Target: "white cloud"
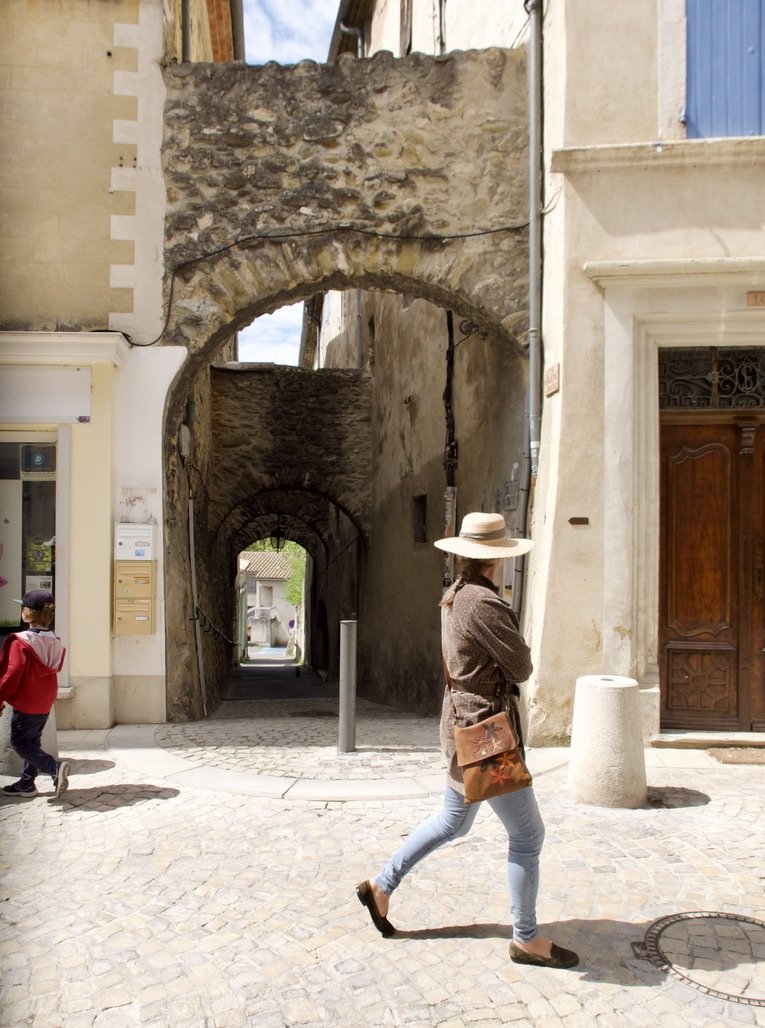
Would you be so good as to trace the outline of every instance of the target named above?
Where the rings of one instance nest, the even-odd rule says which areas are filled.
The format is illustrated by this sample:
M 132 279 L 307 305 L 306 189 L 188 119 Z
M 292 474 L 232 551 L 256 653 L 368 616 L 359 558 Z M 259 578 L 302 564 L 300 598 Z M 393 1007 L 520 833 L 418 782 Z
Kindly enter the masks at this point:
M 304 59 L 310 59 L 321 63 L 326 61 L 332 34 L 339 7 L 339 0 L 243 0 L 244 19 L 245 53 L 247 62 L 253 64 L 263 64 L 269 61 L 275 61 L 282 64 L 292 64 Z
M 275 313 L 259 317 L 239 333 L 239 360 L 248 363 L 271 362 L 288 365 L 297 365 L 298 359 L 303 317 L 303 303 L 281 307 Z

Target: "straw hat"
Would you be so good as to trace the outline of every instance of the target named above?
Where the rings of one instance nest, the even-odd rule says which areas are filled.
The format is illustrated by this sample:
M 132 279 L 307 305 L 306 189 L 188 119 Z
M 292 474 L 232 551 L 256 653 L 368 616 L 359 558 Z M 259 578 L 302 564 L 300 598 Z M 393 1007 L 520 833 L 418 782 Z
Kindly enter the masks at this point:
M 464 557 L 491 560 L 522 555 L 532 549 L 534 543 L 528 539 L 508 537 L 503 515 L 492 513 L 473 512 L 468 514 L 463 518 L 459 536 L 440 539 L 433 544 L 438 548 Z

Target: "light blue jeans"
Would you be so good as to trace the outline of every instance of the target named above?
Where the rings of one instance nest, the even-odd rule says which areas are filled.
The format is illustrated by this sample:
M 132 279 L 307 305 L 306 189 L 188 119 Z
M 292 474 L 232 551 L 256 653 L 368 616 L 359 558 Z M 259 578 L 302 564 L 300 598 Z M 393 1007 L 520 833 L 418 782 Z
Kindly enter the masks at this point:
M 485 801 L 503 824 L 509 839 L 507 873 L 514 940 L 527 943 L 538 934 L 536 918 L 536 903 L 539 881 L 539 857 L 544 839 L 545 831 L 532 786 Z M 447 785 L 442 808 L 438 813 L 420 824 L 388 862 L 374 881 L 385 894 L 390 895 L 398 886 L 406 874 L 438 847 L 469 833 L 481 803 L 466 804 L 458 792 Z

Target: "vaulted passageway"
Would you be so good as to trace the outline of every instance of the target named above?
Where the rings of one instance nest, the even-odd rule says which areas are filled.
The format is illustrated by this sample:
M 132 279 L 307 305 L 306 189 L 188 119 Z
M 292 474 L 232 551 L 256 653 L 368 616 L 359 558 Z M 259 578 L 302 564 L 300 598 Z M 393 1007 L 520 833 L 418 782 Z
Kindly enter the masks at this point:
M 500 480 L 522 442 L 525 331 L 527 314 L 526 59 L 522 51 L 488 50 L 433 58 L 415 55 L 397 61 L 386 54 L 329 67 L 306 62 L 292 68 L 185 65 L 165 70 L 167 93 L 164 162 L 167 191 L 165 297 L 168 317 L 162 342 L 185 346 L 188 352 L 168 400 L 165 432 L 168 662 L 168 717 L 174 720 L 200 716 L 200 675 L 214 704 L 231 666 L 232 600 L 236 553 L 255 538 L 268 536 L 278 515 L 287 536 L 306 548 L 314 563 L 313 608 L 316 664 L 332 667 L 336 621 L 370 603 L 369 589 L 383 593 L 392 540 L 385 534 L 402 516 L 397 473 L 379 472 L 393 446 L 442 416 L 441 339 L 404 332 L 406 343 L 358 369 L 330 371 L 235 366 L 234 333 L 260 315 L 332 288 L 397 292 L 455 312 L 482 333 L 480 356 L 465 355 L 466 395 L 484 405 L 464 444 L 488 465 L 491 450 L 508 450 L 486 469 Z M 382 681 L 396 658 L 417 681 L 434 665 L 431 639 L 421 646 L 417 631 L 402 642 L 400 620 L 395 629 L 380 622 L 362 648 L 361 662 L 376 667 L 375 653 L 386 655 L 378 670 Z M 380 436 L 384 404 L 405 404 L 405 427 Z M 204 636 L 201 661 L 194 623 L 195 603 L 218 629 Z M 433 482 L 442 461 L 440 441 L 418 459 Z M 422 708 L 432 702 L 432 685 L 422 681 L 410 700 Z M 387 359 L 398 381 L 379 373 Z M 400 475 L 414 474 L 410 452 Z M 481 389 L 506 392 L 482 399 Z

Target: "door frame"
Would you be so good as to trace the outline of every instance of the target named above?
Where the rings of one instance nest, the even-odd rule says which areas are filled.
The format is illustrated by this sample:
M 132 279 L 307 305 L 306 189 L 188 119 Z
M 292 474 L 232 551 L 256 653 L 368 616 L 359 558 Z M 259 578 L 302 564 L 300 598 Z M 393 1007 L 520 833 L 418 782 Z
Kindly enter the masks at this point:
M 603 588 L 603 664 L 610 672 L 635 678 L 644 694 L 647 727 L 658 735 L 660 722 L 658 639 L 659 631 L 660 434 L 658 352 L 660 347 L 765 347 L 765 309 L 748 305 L 748 293 L 765 290 L 765 259 L 726 258 L 702 260 L 601 261 L 584 264 L 585 274 L 603 290 L 604 509 Z

